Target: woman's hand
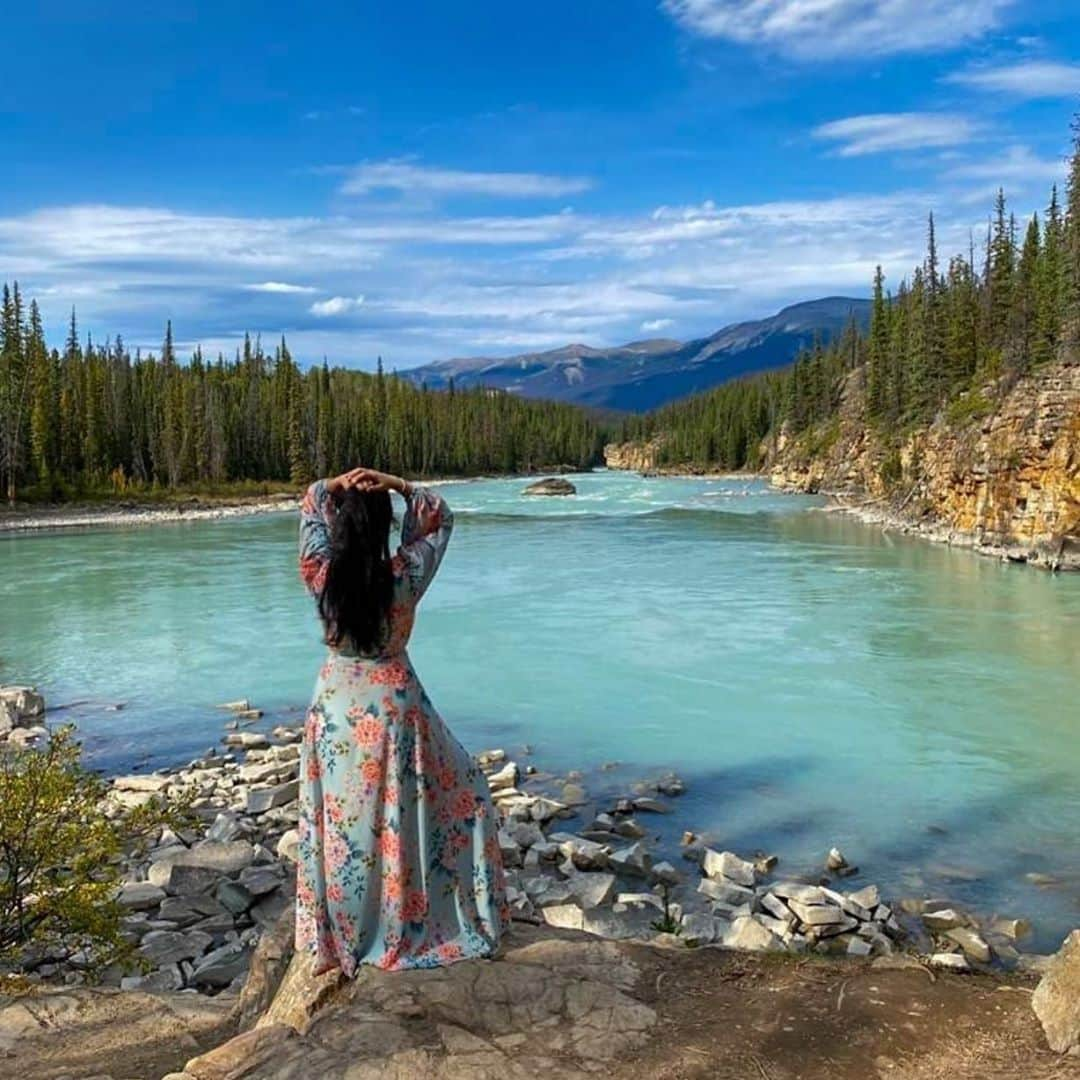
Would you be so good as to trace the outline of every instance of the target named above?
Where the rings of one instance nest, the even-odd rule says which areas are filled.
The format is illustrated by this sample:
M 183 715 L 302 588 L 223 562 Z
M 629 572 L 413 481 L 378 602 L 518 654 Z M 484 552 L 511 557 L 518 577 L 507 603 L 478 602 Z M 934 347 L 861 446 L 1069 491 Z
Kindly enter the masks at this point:
M 327 484 L 328 490 L 333 494 L 341 493 L 350 488 L 371 492 L 388 491 L 396 491 L 404 495 L 408 489 L 408 483 L 398 476 L 363 467 L 358 467 L 329 480 Z

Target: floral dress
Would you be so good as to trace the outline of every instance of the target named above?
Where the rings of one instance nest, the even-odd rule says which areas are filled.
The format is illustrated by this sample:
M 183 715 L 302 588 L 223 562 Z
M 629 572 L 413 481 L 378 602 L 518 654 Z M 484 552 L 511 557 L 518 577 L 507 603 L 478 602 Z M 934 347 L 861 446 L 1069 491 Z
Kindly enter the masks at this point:
M 402 526 L 401 545 L 392 560 L 394 588 L 386 645 L 376 654 L 360 655 L 345 648 L 331 649 L 318 677 L 302 741 L 296 946 L 313 957 L 315 974 L 338 966 L 350 978 L 362 963 L 389 970 L 437 966 L 494 953 L 509 920 L 495 816 L 485 776 L 440 718 L 416 675 L 406 650 L 417 604 L 437 570 L 452 532 L 453 516 L 445 501 L 433 490 L 413 486 Z M 300 510 L 300 571 L 308 590 L 317 598 L 325 583 L 334 503 L 322 479 L 309 487 Z

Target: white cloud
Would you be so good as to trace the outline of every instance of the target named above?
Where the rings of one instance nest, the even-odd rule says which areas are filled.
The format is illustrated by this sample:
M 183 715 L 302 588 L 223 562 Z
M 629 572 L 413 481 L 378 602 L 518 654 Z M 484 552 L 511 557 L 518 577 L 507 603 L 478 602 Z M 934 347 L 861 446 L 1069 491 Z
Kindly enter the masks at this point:
M 801 58 L 858 57 L 909 52 L 938 51 L 978 37 L 997 25 L 1014 0 L 662 0 L 661 7 L 691 32 L 710 37 L 769 47 Z
M 673 326 L 675 321 L 669 318 L 659 318 L 643 321 L 640 325 L 641 330 L 648 332 L 658 332 Z
M 556 197 L 583 192 L 591 186 L 591 181 L 585 178 L 566 177 L 535 173 L 509 172 L 475 172 L 422 166 L 402 160 L 363 163 L 351 169 L 341 188 L 342 193 L 348 195 L 365 195 L 377 190 L 389 190 L 436 195 L 478 195 L 496 197 Z
M 1048 61 L 1030 60 L 1009 65 L 978 67 L 955 73 L 947 77 L 947 81 L 972 87 L 983 91 L 1007 94 L 1026 99 L 1051 98 L 1064 98 L 1080 96 L 1080 65 Z
M 313 287 L 274 281 L 265 282 L 246 285 L 242 287 L 247 291 L 276 294 L 312 294 L 319 291 Z
M 854 116 L 823 124 L 814 129 L 812 134 L 818 139 L 834 141 L 839 144 L 837 152 L 842 158 L 891 151 L 901 151 L 935 147 L 952 146 L 969 141 L 977 135 L 978 127 L 966 117 L 947 113 L 904 112 L 900 113 L 868 114 Z
M 312 315 L 321 318 L 338 316 L 354 310 L 364 304 L 364 295 L 353 297 L 336 296 L 323 301 L 318 301 L 312 304 L 309 310 Z
M 1018 144 L 1009 147 L 1004 156 L 959 164 L 950 168 L 944 175 L 951 179 L 967 179 L 993 181 L 995 185 L 1002 185 L 1014 181 L 1025 183 L 1032 182 L 1047 183 L 1064 179 L 1066 172 L 1066 163 L 1064 159 L 1044 159 L 1036 157 L 1028 146 Z

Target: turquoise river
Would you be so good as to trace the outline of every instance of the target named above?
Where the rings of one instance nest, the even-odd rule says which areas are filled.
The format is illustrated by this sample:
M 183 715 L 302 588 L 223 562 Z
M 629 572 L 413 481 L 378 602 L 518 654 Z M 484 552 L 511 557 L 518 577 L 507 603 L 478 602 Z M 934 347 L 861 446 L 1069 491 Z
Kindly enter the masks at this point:
M 1080 916 L 1080 577 L 1055 576 L 880 531 L 821 509 L 817 499 L 774 494 L 761 482 L 742 479 L 645 479 L 634 474 L 600 472 L 573 478 L 580 492 L 573 498 L 523 498 L 521 479 L 480 480 L 443 487 L 457 514 L 457 530 L 441 573 L 423 605 L 410 652 L 433 699 L 467 747 L 529 747 L 540 769 L 584 771 L 590 793 L 621 792 L 633 781 L 670 767 L 689 784 L 675 814 L 646 821 L 670 850 L 688 826 L 738 852 L 771 851 L 791 873 L 818 867 L 830 845 L 839 845 L 888 896 L 946 896 L 988 912 L 1027 914 L 1036 924 L 1035 946 L 1050 949 Z M 92 764 L 110 771 L 176 764 L 220 742 L 226 720 L 214 704 L 246 696 L 265 711 L 264 728 L 301 715 L 323 652 L 313 612 L 296 576 L 293 513 L 230 520 L 0 537 L 0 682 L 36 682 L 61 718 L 78 722 Z

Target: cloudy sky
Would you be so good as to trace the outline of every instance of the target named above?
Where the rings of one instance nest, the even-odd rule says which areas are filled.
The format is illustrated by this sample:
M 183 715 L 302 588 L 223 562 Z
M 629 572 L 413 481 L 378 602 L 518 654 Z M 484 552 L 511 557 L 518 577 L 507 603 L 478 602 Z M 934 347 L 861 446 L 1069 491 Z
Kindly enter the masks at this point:
M 389 369 L 462 354 L 502 355 L 575 341 L 605 344 L 652 336 L 691 337 L 797 300 L 836 293 L 866 295 L 874 264 L 881 261 L 893 286 L 921 256 L 926 214 L 934 210 L 945 250 L 966 250 L 972 229 L 980 240 L 994 190 L 1002 183 L 1018 214 L 1041 208 L 1063 171 L 1071 116 L 1080 104 L 1080 16 L 1073 0 L 548 0 L 536 5 L 441 0 L 297 4 L 41 0 L 4 13 L 6 46 L 0 72 L 0 275 L 39 299 L 54 341 L 74 304 L 83 330 L 154 348 L 169 317 L 182 345 L 231 351 L 246 329 L 272 341 L 285 332 L 298 359 L 371 367 L 380 353 Z

